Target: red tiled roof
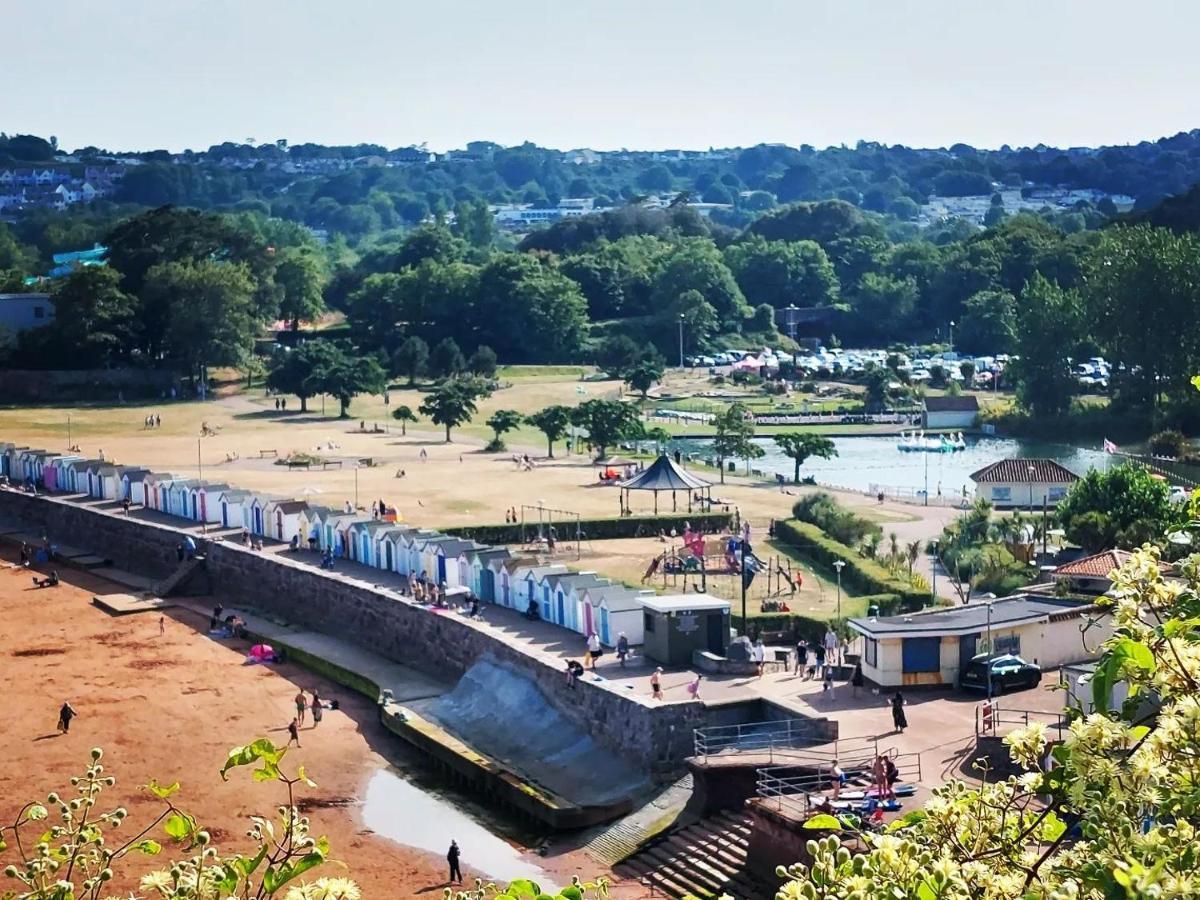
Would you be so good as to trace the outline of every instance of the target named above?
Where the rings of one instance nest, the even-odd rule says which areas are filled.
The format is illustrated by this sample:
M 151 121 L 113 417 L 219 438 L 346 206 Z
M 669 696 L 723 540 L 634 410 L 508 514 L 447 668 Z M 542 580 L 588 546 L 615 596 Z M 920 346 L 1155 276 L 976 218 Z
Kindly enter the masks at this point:
M 1107 578 L 1111 572 L 1125 563 L 1132 556 L 1128 551 L 1120 550 L 1107 550 L 1074 561 L 1058 567 L 1055 571 L 1055 575 L 1084 577 Z
M 1016 458 L 1000 460 L 971 474 L 970 478 L 977 483 L 1069 483 L 1079 480 L 1078 476 L 1053 459 L 1034 459 Z

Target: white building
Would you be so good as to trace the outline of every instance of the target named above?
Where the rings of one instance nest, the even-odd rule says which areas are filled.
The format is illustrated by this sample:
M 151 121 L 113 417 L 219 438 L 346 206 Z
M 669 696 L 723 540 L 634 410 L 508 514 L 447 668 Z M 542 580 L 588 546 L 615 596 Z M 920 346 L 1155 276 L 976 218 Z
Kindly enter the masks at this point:
M 1109 615 L 1092 604 L 1029 594 L 951 608 L 941 608 L 904 615 L 849 620 L 849 626 L 863 636 L 862 672 L 866 678 L 884 689 L 922 685 L 957 685 L 962 668 L 978 653 L 1013 653 L 1048 670 L 1070 663 L 1085 662 L 1097 658 L 1101 643 L 1113 632 Z
M 973 427 L 979 414 L 979 406 L 977 398 L 972 395 L 963 395 L 959 396 L 951 396 L 925 397 L 922 421 L 922 427 L 926 429 L 961 429 Z
M 970 478 L 976 485 L 975 496 L 986 499 L 999 509 L 1025 508 L 1035 510 L 1044 507 L 1054 508 L 1079 477 L 1053 459 L 1014 458 L 998 461 L 971 474 Z
M 47 293 L 30 293 L 16 294 L 2 293 L 0 297 L 0 328 L 15 333 L 39 327 L 48 324 L 54 317 L 54 306 Z

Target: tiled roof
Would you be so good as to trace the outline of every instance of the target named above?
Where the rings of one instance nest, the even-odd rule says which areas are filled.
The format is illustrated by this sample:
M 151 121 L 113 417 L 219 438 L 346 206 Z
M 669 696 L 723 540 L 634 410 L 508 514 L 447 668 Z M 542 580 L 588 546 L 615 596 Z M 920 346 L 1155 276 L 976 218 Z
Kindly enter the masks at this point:
M 1125 563 L 1132 556 L 1128 551 L 1118 550 L 1107 550 L 1074 561 L 1058 567 L 1055 571 L 1055 575 L 1086 577 L 1107 578 L 1112 571 Z
M 1053 459 L 1036 459 L 1016 458 L 1000 460 L 972 473 L 969 477 L 976 483 L 1069 483 L 1079 480 L 1078 476 Z
M 948 412 L 952 411 L 969 412 L 978 412 L 979 406 L 977 398 L 972 395 L 961 395 L 959 396 L 946 396 L 926 397 L 924 401 L 924 407 L 927 412 Z

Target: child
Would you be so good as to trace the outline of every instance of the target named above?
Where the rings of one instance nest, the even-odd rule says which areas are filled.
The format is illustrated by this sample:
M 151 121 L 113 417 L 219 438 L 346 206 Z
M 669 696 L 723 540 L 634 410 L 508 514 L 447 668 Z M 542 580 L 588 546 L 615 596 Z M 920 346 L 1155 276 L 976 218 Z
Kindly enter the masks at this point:
M 699 689 L 702 678 L 702 675 L 697 674 L 695 680 L 688 685 L 687 690 L 692 699 L 699 699 Z
M 299 723 L 295 716 L 288 726 L 289 738 L 288 747 L 294 742 L 298 748 L 301 747 L 299 735 Z
M 663 700 L 661 684 L 662 667 L 658 667 L 652 675 L 650 680 L 650 684 L 652 689 L 652 698 L 658 700 Z

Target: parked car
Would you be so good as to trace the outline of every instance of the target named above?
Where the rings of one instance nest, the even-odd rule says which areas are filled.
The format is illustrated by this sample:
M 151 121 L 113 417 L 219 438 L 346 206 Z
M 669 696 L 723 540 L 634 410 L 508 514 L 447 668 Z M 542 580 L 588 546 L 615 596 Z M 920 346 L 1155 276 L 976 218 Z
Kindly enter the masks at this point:
M 997 694 L 1006 690 L 1035 688 L 1040 684 L 1042 673 L 1040 667 L 1012 654 L 993 656 L 981 654 L 974 657 L 960 675 L 960 687 L 969 690 L 988 690 L 988 670 L 990 665 L 992 693 Z

